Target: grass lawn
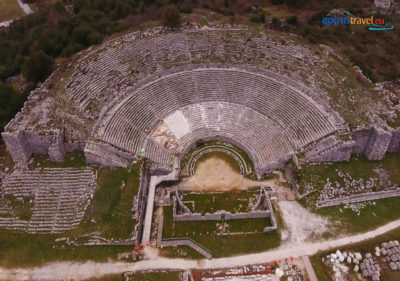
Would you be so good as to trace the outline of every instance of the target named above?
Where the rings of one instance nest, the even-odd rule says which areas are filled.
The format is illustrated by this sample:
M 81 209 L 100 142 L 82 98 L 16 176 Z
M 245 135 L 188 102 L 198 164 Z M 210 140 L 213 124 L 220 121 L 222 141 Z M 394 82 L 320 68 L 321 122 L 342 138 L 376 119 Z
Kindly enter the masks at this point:
M 299 202 L 311 211 L 330 219 L 332 223 L 336 223 L 340 227 L 341 231 L 345 230 L 349 233 L 363 232 L 380 226 L 389 222 L 400 218 L 400 197 L 387 198 L 374 201 L 376 205 L 369 205 L 362 209 L 360 215 L 350 209 L 344 207 L 344 205 L 337 206 L 318 209 L 315 209 L 315 203 L 328 177 L 333 184 L 335 181 L 342 182 L 338 175 L 336 169 L 346 173 L 350 174 L 353 179 L 357 179 L 361 178 L 366 180 L 371 177 L 378 178 L 377 174 L 373 172 L 374 168 L 379 167 L 385 169 L 388 173 L 390 180 L 393 184 L 400 184 L 400 157 L 396 154 L 388 154 L 383 161 L 368 161 L 364 156 L 353 156 L 349 162 L 338 163 L 334 163 L 330 165 L 302 165 L 301 170 L 297 171 L 296 177 L 301 191 L 307 183 L 312 184 L 317 191 Z
M 17 0 L 1 0 L 0 3 L 0 22 L 6 21 L 18 18 L 24 16 L 25 14 L 22 9 L 18 6 Z
M 180 279 L 180 272 L 160 272 L 142 273 L 138 272 L 130 276 L 128 280 L 131 281 L 161 281 L 159 280 L 166 281 L 179 281 Z
M 372 239 L 358 243 L 350 245 L 345 246 L 340 248 L 341 251 L 358 251 L 364 254 L 368 252 L 374 253 L 374 248 L 382 242 L 386 242 L 392 240 L 396 240 L 400 239 L 400 227 L 394 230 L 382 235 Z M 320 252 L 309 258 L 312 264 L 315 272 L 319 281 L 331 281 L 327 274 L 327 268 L 323 265 L 321 261 L 322 257 L 328 254 L 333 252 L 334 250 Z M 389 281 L 400 280 L 400 272 L 398 271 L 395 272 L 387 269 L 387 265 L 382 263 L 381 266 L 385 270 L 381 272 L 381 281 Z M 380 262 L 380 258 L 378 261 Z
M 192 193 L 184 194 L 183 201 L 189 209 L 193 212 L 198 212 L 203 214 L 207 213 L 211 213 L 215 212 L 219 210 L 223 210 L 228 211 L 234 213 L 251 211 L 249 204 L 249 200 L 251 197 L 254 205 L 259 194 L 259 190 L 257 188 L 256 190 L 246 191 L 239 191 L 219 193 L 205 193 L 207 194 Z
M 106 262 L 110 258 L 116 259 L 118 254 L 119 253 L 128 251 L 133 247 L 127 246 L 107 246 L 85 247 L 69 247 L 64 249 L 58 248 L 53 248 L 54 240 L 59 237 L 65 237 L 65 235 L 33 235 L 21 233 L 17 233 L 10 231 L 0 230 L 0 265 L 5 267 L 26 266 L 36 266 L 46 262 L 57 261 L 67 261 L 71 260 L 78 261 L 85 261 L 89 260 Z
M 188 222 L 176 222 L 173 233 L 172 226 L 172 208 L 167 206 L 164 210 L 164 219 L 163 238 L 170 238 L 189 237 L 202 245 L 213 253 L 213 257 L 221 257 L 247 253 L 254 253 L 278 247 L 281 241 L 278 231 L 274 231 L 267 233 L 262 233 L 262 229 L 270 224 L 269 219 L 240 220 L 222 221 L 210 221 Z M 215 230 L 218 234 L 218 227 L 225 227 L 229 227 L 232 232 L 247 232 L 257 230 L 258 234 L 244 235 L 223 236 L 211 235 Z
M 179 246 L 177 247 L 164 247 L 159 249 L 160 251 L 160 255 L 164 257 L 175 258 L 196 259 L 202 259 L 205 257 L 190 247 L 186 246 Z
M 74 236 L 95 231 L 99 231 L 104 238 L 125 239 L 131 237 L 135 222 L 131 219 L 132 214 L 131 210 L 134 195 L 138 193 L 141 162 L 137 162 L 130 170 L 119 168 L 103 168 L 99 170 L 98 177 L 98 188 L 95 193 L 92 203 L 89 207 L 82 222 L 78 228 L 70 233 Z M 121 189 L 122 182 L 125 182 L 125 187 Z
M 36 156 L 31 159 L 33 159 L 29 166 L 30 169 L 41 168 L 82 168 L 87 166 L 86 160 L 83 152 L 81 151 L 73 151 L 75 152 L 67 153 L 63 162 L 54 162 L 50 161 L 48 156 L 38 155 L 34 155 Z
M 135 222 L 131 218 L 131 209 L 134 194 L 138 192 L 139 178 L 139 174 L 141 163 L 140 161 L 130 169 L 114 168 L 102 168 L 98 170 L 98 186 L 91 204 L 88 209 L 82 222 L 76 229 L 63 233 L 55 235 L 34 235 L 23 233 L 17 233 L 5 230 L 0 230 L 0 266 L 21 266 L 38 265 L 42 263 L 60 260 L 73 260 L 84 261 L 88 260 L 101 261 L 107 261 L 108 257 L 116 259 L 118 253 L 131 251 L 132 246 L 103 246 L 81 247 L 65 247 L 67 248 L 54 247 L 55 243 L 55 239 L 62 237 L 68 237 L 72 238 L 95 231 L 99 231 L 102 237 L 106 238 L 123 239 L 131 237 Z M 125 182 L 125 187 L 121 189 L 121 181 Z
M 95 278 L 89 279 L 86 281 L 126 281 L 124 280 L 131 281 L 179 281 L 180 279 L 180 272 L 177 272 L 167 271 L 165 272 L 138 272 L 128 276 L 128 279 L 124 279 L 123 274 L 109 275 L 105 276 L 101 278 Z

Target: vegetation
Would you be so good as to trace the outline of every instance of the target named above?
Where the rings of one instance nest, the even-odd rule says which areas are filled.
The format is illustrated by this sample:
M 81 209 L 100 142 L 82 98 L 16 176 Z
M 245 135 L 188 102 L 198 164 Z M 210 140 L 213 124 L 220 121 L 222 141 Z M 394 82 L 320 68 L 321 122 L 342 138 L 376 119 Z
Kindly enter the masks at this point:
M 1 229 L 0 232 L 0 265 L 8 267 L 19 266 L 33 266 L 42 264 L 43 262 L 60 261 L 69 261 L 73 260 L 78 261 L 85 261 L 89 260 L 106 262 L 110 258 L 116 259 L 118 254 L 119 253 L 128 251 L 133 247 L 127 246 L 106 246 L 84 247 L 69 247 L 65 248 L 53 247 L 54 240 L 64 235 L 34 235 L 9 231 Z
M 193 212 L 199 212 L 203 214 L 207 213 L 211 213 L 215 212 L 219 210 L 223 210 L 228 211 L 233 213 L 242 212 L 246 212 L 251 211 L 249 204 L 249 199 L 253 201 L 253 205 L 257 199 L 259 194 L 259 190 L 254 190 L 252 191 L 236 191 L 224 193 L 213 193 L 201 194 L 193 193 L 184 195 L 183 200 L 188 208 Z
M 151 272 L 147 273 L 143 272 L 139 272 L 137 273 L 132 274 L 134 275 L 129 276 L 129 281 L 160 281 L 158 280 L 173 281 L 180 280 L 180 277 L 181 273 L 179 272 Z
M 41 168 L 65 168 L 69 167 L 78 168 L 82 168 L 87 166 L 86 160 L 83 152 L 81 151 L 73 151 L 75 152 L 67 153 L 63 162 L 54 162 L 50 161 L 48 156 L 38 155 L 32 158 L 32 161 L 29 166 L 30 169 Z
M 375 253 L 374 248 L 383 242 L 386 242 L 392 240 L 398 240 L 400 236 L 400 228 L 397 229 L 376 237 L 372 239 L 361 242 L 354 244 L 348 245 L 340 248 L 341 251 L 360 251 L 363 253 L 368 253 L 366 252 Z M 321 259 L 328 254 L 332 253 L 333 249 L 328 251 L 320 252 L 310 258 L 312 264 L 315 272 L 319 281 L 331 281 L 327 273 L 327 268 L 322 264 Z M 386 270 L 381 272 L 381 280 L 387 281 L 396 280 L 400 280 L 400 272 L 395 272 L 390 270 Z
M 40 82 L 49 76 L 52 71 L 53 66 L 53 62 L 52 58 L 46 55 L 43 51 L 33 52 L 29 58 L 27 58 L 22 66 L 22 72 L 25 77 L 30 81 L 36 82 Z
M 98 186 L 92 202 L 86 213 L 84 218 L 79 227 L 70 233 L 71 237 L 78 236 L 82 234 L 89 233 L 96 231 L 100 232 L 102 237 L 109 239 L 113 238 L 114 240 L 131 238 L 135 223 L 132 219 L 132 214 L 131 210 L 134 195 L 138 193 L 141 161 L 133 166 L 131 170 L 119 168 L 103 168 L 99 170 L 98 177 Z
M 98 172 L 98 186 L 91 204 L 78 228 L 65 233 L 51 235 L 47 234 L 35 235 L 4 230 L 0 230 L 0 266 L 21 266 L 38 265 L 44 262 L 70 260 L 85 261 L 89 260 L 98 261 L 106 261 L 110 258 L 116 259 L 118 254 L 122 252 L 129 252 L 132 246 L 93 246 L 89 247 L 77 246 L 62 246 L 54 241 L 61 237 L 69 237 L 71 241 L 81 236 L 95 231 L 99 231 L 101 236 L 108 239 L 125 239 L 131 237 L 135 222 L 131 218 L 131 212 L 133 196 L 137 193 L 139 181 L 140 161 L 130 169 L 114 168 L 101 168 Z M 19 209 L 22 215 L 28 215 L 22 205 Z M 69 162 L 74 166 L 76 157 Z M 45 164 L 43 159 L 40 166 L 51 166 Z M 121 188 L 123 182 L 125 183 L 125 187 Z
M 179 26 L 181 21 L 180 13 L 178 9 L 174 6 L 170 6 L 166 8 L 163 15 L 163 24 L 168 27 L 173 28 L 175 28 Z
M 262 233 L 262 229 L 270 224 L 267 219 L 241 220 L 217 221 L 177 222 L 173 224 L 172 217 L 172 207 L 165 207 L 164 213 L 163 238 L 171 238 L 188 237 L 199 243 L 211 251 L 214 257 L 220 257 L 248 253 L 253 253 L 278 247 L 280 244 L 279 232 L 275 231 L 266 233 Z M 257 230 L 257 234 L 243 235 L 223 236 L 213 235 L 215 230 L 217 234 L 221 229 L 221 227 L 229 228 L 233 232 L 249 232 Z
M 19 110 L 22 106 L 27 96 L 27 93 L 19 93 L 11 86 L 3 84 L 0 80 L 0 105 L 1 103 L 0 112 L 0 132 L 2 132 L 5 126 L 14 116 Z
M 371 204 L 362 209 L 359 215 L 350 209 L 343 206 L 338 206 L 319 209 L 315 209 L 315 203 L 328 177 L 330 182 L 341 181 L 337 171 L 339 170 L 352 176 L 353 180 L 361 178 L 366 180 L 372 177 L 379 177 L 372 169 L 379 167 L 386 170 L 392 184 L 400 184 L 400 158 L 395 154 L 387 154 L 383 161 L 369 161 L 363 156 L 353 156 L 349 162 L 337 163 L 323 165 L 302 165 L 300 170 L 296 171 L 296 177 L 301 193 L 307 183 L 311 184 L 316 191 L 301 201 L 301 204 L 310 210 L 323 216 L 327 217 L 333 222 L 340 226 L 341 230 L 346 230 L 350 233 L 361 232 L 377 227 L 396 219 L 400 218 L 400 211 L 399 207 L 400 201 L 399 197 L 376 200 L 374 204 Z M 384 185 L 378 188 L 384 188 Z
M 127 279 L 124 279 L 123 275 L 122 274 L 110 275 L 99 278 L 88 279 L 87 281 L 157 281 L 161 280 L 170 281 L 176 281 L 181 280 L 180 277 L 181 273 L 180 272 L 170 271 L 163 271 L 161 272 L 139 272 L 128 275 L 127 274 Z

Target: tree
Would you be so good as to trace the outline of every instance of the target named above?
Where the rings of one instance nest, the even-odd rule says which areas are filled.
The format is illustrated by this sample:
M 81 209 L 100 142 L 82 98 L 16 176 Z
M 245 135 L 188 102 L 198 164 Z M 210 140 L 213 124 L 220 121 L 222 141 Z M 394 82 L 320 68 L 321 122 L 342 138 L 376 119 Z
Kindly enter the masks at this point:
M 85 46 L 88 46 L 89 44 L 88 39 L 88 35 L 94 31 L 89 25 L 85 23 L 82 23 L 73 29 L 72 33 L 72 37 L 74 41 Z
M 50 74 L 53 68 L 53 59 L 41 51 L 37 52 L 33 52 L 31 56 L 27 58 L 22 66 L 22 72 L 24 76 L 27 80 L 35 82 L 44 81 Z
M 174 28 L 179 26 L 181 22 L 181 19 L 179 10 L 174 6 L 170 6 L 166 8 L 163 15 L 163 24 L 168 27 Z
M 26 99 L 27 95 L 16 92 L 13 87 L 7 85 L 0 82 L 0 104 L 2 105 L 0 108 L 0 132 L 3 131 L 4 127 L 13 117 L 20 109 Z
M 287 22 L 288 24 L 296 26 L 298 24 L 298 20 L 297 16 L 292 16 L 288 18 L 287 17 Z
M 271 21 L 272 27 L 273 27 L 277 29 L 279 28 L 281 23 L 279 19 L 277 17 L 273 17 Z

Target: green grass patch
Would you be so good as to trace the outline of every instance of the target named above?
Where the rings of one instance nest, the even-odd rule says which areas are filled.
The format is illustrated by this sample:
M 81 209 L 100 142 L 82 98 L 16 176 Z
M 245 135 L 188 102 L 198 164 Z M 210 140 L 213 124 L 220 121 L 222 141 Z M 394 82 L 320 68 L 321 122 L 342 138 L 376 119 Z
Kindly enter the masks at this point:
M 134 227 L 135 221 L 131 219 L 132 214 L 131 210 L 134 196 L 138 193 L 141 162 L 137 162 L 131 169 L 115 168 L 103 168 L 99 170 L 98 177 L 98 188 L 95 193 L 93 200 L 83 220 L 78 228 L 70 234 L 75 236 L 79 234 L 88 233 L 95 231 L 99 231 L 104 238 L 125 239 L 130 237 Z M 125 186 L 121 188 L 124 182 Z
M 36 156 L 32 158 L 33 160 L 32 162 L 29 166 L 30 169 L 41 168 L 82 168 L 87 166 L 86 159 L 83 152 L 81 151 L 73 151 L 75 152 L 67 153 L 63 162 L 54 162 L 50 161 L 48 156 L 38 155 L 34 155 Z
M 72 238 L 98 230 L 103 238 L 124 239 L 131 237 L 135 222 L 131 217 L 131 212 L 133 197 L 138 192 L 141 161 L 130 169 L 114 168 L 102 168 L 98 170 L 98 188 L 81 224 L 76 229 L 63 233 L 55 235 L 49 235 L 45 234 L 37 235 L 0 230 L 0 265 L 5 266 L 29 266 L 38 265 L 45 262 L 74 260 L 77 261 L 85 261 L 89 260 L 106 262 L 109 258 L 117 259 L 118 253 L 130 251 L 133 246 L 76 246 L 61 248 L 61 244 L 55 243 L 55 239 L 62 237 L 68 237 Z M 121 188 L 122 181 L 125 183 L 125 187 Z
M 217 211 L 222 210 L 228 211 L 234 213 L 251 211 L 251 206 L 248 204 L 250 199 L 254 205 L 256 201 L 259 194 L 259 190 L 250 190 L 248 191 L 238 191 L 219 193 L 192 193 L 184 194 L 183 199 L 186 206 L 193 212 L 197 212 L 202 214 L 209 213 L 213 213 Z
M 163 272 L 151 272 L 147 273 L 143 272 L 134 273 L 133 275 L 129 276 L 129 281 L 161 281 L 159 280 L 168 281 L 176 281 L 180 280 L 180 278 L 181 272 L 176 272 L 167 271 Z
M 384 168 L 389 173 L 390 181 L 395 184 L 400 184 L 400 158 L 398 154 L 394 154 L 388 153 L 382 161 L 369 161 L 366 157 L 359 155 L 353 155 L 349 162 L 339 162 L 330 164 L 310 165 L 302 165 L 300 170 L 297 171 L 296 178 L 301 192 L 307 183 L 311 183 L 316 190 L 321 190 L 326 182 L 326 179 L 329 178 L 331 182 L 337 181 L 342 182 L 336 170 L 338 170 L 350 174 L 353 179 L 357 179 L 359 178 L 366 179 L 379 176 L 372 170 L 377 167 Z
M 0 198 L 0 206 L 3 205 L 9 205 L 11 208 L 11 213 L 10 215 L 18 217 L 21 220 L 28 220 L 32 217 L 33 207 L 33 203 L 32 198 L 27 197 L 21 198 L 16 198 L 15 196 L 11 195 L 5 195 L 3 199 Z
M 369 161 L 363 156 L 353 156 L 349 162 L 334 163 L 329 165 L 302 165 L 300 170 L 296 171 L 296 178 L 302 193 L 306 184 L 311 184 L 317 191 L 299 202 L 309 210 L 325 217 L 329 218 L 331 222 L 337 224 L 343 232 L 344 229 L 349 233 L 363 232 L 378 227 L 391 221 L 400 218 L 400 197 L 387 198 L 374 201 L 376 205 L 369 205 L 362 209 L 360 215 L 350 209 L 344 207 L 343 205 L 319 209 L 315 209 L 315 204 L 328 177 L 332 183 L 338 182 L 342 184 L 343 180 L 338 175 L 337 170 L 347 173 L 354 179 L 362 178 L 366 180 L 372 177 L 378 178 L 378 175 L 372 170 L 378 167 L 386 170 L 388 174 L 390 182 L 394 184 L 400 184 L 400 157 L 396 154 L 388 154 L 383 161 Z M 377 186 L 376 191 L 386 187 L 386 186 Z
M 165 257 L 172 258 L 176 258 L 195 259 L 201 259 L 205 257 L 190 247 L 186 246 L 179 246 L 177 247 L 168 247 L 160 248 L 160 255 Z
M 171 206 L 164 209 L 164 215 L 163 238 L 173 238 L 188 237 L 199 243 L 208 249 L 213 252 L 213 257 L 219 257 L 230 256 L 239 254 L 252 253 L 263 251 L 275 248 L 279 246 L 281 241 L 278 232 L 274 231 L 267 233 L 262 233 L 262 228 L 269 225 L 269 219 L 240 220 L 220 221 L 175 222 L 173 230 L 172 211 Z M 234 232 L 249 232 L 257 230 L 258 234 L 241 235 L 223 236 L 213 235 L 214 231 L 217 233 L 222 231 L 224 227 L 231 229 Z
M 53 247 L 54 240 L 60 237 L 65 237 L 65 234 L 53 235 L 34 235 L 22 233 L 17 233 L 5 230 L 0 230 L 0 265 L 8 267 L 23 266 L 36 266 L 46 262 L 59 261 L 68 261 L 72 260 L 77 261 L 86 261 L 91 260 L 93 261 L 106 262 L 109 258 L 116 259 L 119 252 L 128 252 L 133 247 L 129 246 L 104 246 L 82 247 L 68 247 L 63 249 L 61 248 Z

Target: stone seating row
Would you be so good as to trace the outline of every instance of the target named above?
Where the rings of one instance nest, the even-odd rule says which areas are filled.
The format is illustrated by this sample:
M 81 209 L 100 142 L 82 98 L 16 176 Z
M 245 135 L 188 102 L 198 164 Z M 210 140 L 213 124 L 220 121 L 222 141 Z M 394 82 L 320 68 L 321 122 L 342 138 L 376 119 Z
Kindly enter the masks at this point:
M 32 215 L 29 221 L 24 221 L 17 218 L 6 218 L 0 217 L 0 226 L 9 229 L 13 229 L 23 231 L 30 233 L 56 233 L 65 231 L 76 227 L 82 219 L 96 188 L 96 175 L 91 168 L 78 169 L 68 168 L 46 168 L 46 169 L 22 171 L 18 170 L 5 178 L 2 186 L 1 193 L 12 195 L 16 197 L 25 197 L 32 198 L 33 202 Z
M 118 75 L 132 74 L 129 78 L 134 83 L 139 79 L 160 70 L 167 69 L 184 64 L 210 62 L 210 53 L 222 59 L 234 58 L 245 63 L 251 63 L 250 59 L 257 63 L 270 63 L 272 57 L 282 60 L 290 58 L 298 59 L 305 57 L 309 60 L 317 56 L 305 48 L 291 44 L 284 44 L 271 40 L 266 36 L 256 37 L 252 36 L 252 31 L 235 31 L 229 32 L 229 37 L 227 41 L 225 31 L 210 30 L 171 34 L 165 34 L 154 37 L 147 37 L 143 39 L 136 39 L 140 36 L 128 42 L 121 42 L 121 45 L 113 46 L 95 54 L 92 60 L 84 59 L 82 64 L 78 64 L 76 74 L 71 77 L 67 84 L 67 92 L 79 103 L 88 104 L 88 100 L 99 94 L 114 81 L 119 81 Z M 250 41 L 245 37 L 251 37 Z M 81 96 L 89 96 L 84 98 Z

